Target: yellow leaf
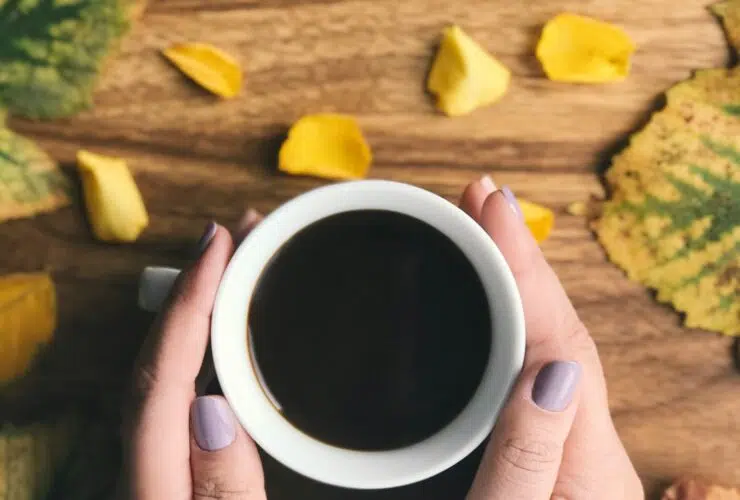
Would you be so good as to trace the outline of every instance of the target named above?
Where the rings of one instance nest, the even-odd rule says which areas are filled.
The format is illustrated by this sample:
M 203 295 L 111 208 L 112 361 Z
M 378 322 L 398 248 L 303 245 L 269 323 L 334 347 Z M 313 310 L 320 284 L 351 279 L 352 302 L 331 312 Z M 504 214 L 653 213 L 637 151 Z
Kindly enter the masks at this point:
M 108 242 L 134 242 L 149 223 L 148 215 L 139 190 L 125 160 L 119 158 L 107 157 L 82 150 L 77 153 L 78 167 L 81 177 L 88 217 L 95 235 L 98 239 Z
M 734 48 L 736 52 L 740 52 L 740 0 L 725 0 L 711 6 L 710 8 L 714 14 L 720 17 L 724 23 L 727 36 Z
M 279 154 L 279 169 L 284 172 L 296 175 L 308 175 L 337 180 L 358 179 L 366 176 L 372 160 L 372 154 L 354 117 L 337 114 L 315 114 L 302 117 L 291 127 L 287 139 L 281 147 Z
M 27 371 L 39 347 L 49 342 L 53 335 L 56 324 L 56 297 L 53 283 L 49 275 L 44 273 L 34 273 L 30 274 L 16 274 L 0 277 L 0 384 L 13 380 Z
M 536 50 L 536 54 L 548 78 L 555 81 L 586 83 L 603 83 L 623 80 L 629 72 L 631 57 L 636 47 L 629 37 L 621 28 L 602 21 L 570 13 L 563 13 L 550 20 L 544 28 Z
M 437 107 L 449 116 L 457 116 L 467 114 L 480 107 L 492 104 L 500 99 L 508 89 L 510 78 L 509 70 L 467 35 L 457 26 L 451 26 L 444 30 L 441 44 L 432 67 L 427 84 L 428 90 L 437 96 Z
M 190 43 L 188 44 L 178 44 L 164 50 L 162 54 L 185 74 L 201 86 L 215 94 L 225 98 L 232 98 L 239 94 L 242 84 L 242 73 L 238 62 L 232 57 L 219 49 L 208 44 L 200 43 Z
M 517 199 L 526 224 L 538 243 L 545 241 L 551 232 L 554 224 L 554 213 L 549 209 L 543 206 L 520 199 Z

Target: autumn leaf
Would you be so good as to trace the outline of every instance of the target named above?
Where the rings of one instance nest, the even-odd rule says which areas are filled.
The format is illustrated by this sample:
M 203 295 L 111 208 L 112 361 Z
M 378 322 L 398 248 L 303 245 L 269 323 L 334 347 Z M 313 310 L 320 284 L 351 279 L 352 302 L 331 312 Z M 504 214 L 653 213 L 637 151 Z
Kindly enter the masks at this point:
M 511 75 L 509 69 L 496 59 L 468 35 L 459 26 L 450 26 L 444 30 L 441 44 L 434 61 L 427 82 L 427 89 L 437 97 L 437 107 L 448 116 L 458 116 L 467 114 L 480 107 L 491 105 L 503 97 L 509 86 Z
M 629 146 L 614 159 L 606 177 L 612 192 L 612 198 L 604 204 L 602 218 L 594 223 L 598 237 L 612 261 L 624 269 L 630 278 L 656 290 L 658 300 L 672 304 L 678 310 L 684 312 L 686 325 L 740 336 L 740 115 L 740 68 L 701 70 L 692 78 L 675 86 L 667 92 L 666 107 L 653 115 L 646 127 L 631 138 Z
M 675 482 L 663 493 L 662 500 L 740 500 L 740 489 L 726 487 L 710 483 L 699 478 L 693 478 L 688 477 L 679 479 Z
M 149 218 L 139 190 L 125 160 L 121 158 L 109 157 L 82 150 L 77 153 L 78 167 L 83 187 L 85 202 L 89 220 L 95 236 L 102 241 L 111 242 L 134 242 L 149 223 Z
M 629 72 L 632 54 L 635 50 L 635 45 L 626 33 L 619 27 L 597 19 L 565 12 L 556 16 L 546 23 L 536 49 L 536 55 L 549 79 L 556 81 L 584 83 L 603 83 L 623 80 Z
M 302 117 L 291 127 L 286 140 L 281 147 L 279 154 L 279 170 L 294 175 L 307 175 L 338 180 L 358 179 L 366 176 L 372 160 L 372 153 L 356 120 L 351 116 L 336 114 L 315 114 Z
M 39 213 L 54 210 L 69 204 L 70 183 L 47 154 L 37 147 L 35 143 L 5 128 L 0 128 L 0 222 L 11 219 L 26 217 Z
M 721 18 L 725 26 L 725 30 L 729 40 L 736 52 L 740 52 L 740 1 L 736 0 L 726 0 L 715 4 L 711 8 L 712 12 Z
M 552 230 L 554 223 L 554 213 L 548 208 L 528 201 L 520 198 L 518 203 L 526 224 L 534 237 L 538 243 L 545 241 L 549 236 Z
M 0 106 L 8 109 L 11 113 L 33 118 L 55 118 L 71 115 L 90 106 L 97 75 L 117 41 L 128 28 L 132 18 L 144 3 L 131 0 L 0 0 L 0 102 Z
M 187 44 L 178 44 L 170 47 L 163 51 L 163 55 L 187 76 L 200 85 L 211 92 L 223 98 L 232 98 L 238 95 L 242 86 L 242 71 L 237 61 L 228 54 L 217 48 L 208 44 L 200 43 L 191 43 Z
M 49 423 L 36 423 L 20 427 L 8 424 L 0 425 L 0 499 L 17 500 L 36 500 L 46 497 L 63 463 L 67 458 L 79 431 L 79 425 L 74 417 L 66 416 Z
M 56 326 L 56 296 L 53 283 L 49 275 L 44 273 L 33 273 L 29 274 L 13 274 L 0 277 L 0 386 L 22 375 L 27 371 L 39 348 L 50 341 Z

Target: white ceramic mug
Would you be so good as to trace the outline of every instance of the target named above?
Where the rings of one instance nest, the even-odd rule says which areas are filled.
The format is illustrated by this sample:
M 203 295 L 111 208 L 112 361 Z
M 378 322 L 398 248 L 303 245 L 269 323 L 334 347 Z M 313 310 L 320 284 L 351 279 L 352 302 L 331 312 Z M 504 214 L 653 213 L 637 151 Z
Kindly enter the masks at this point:
M 340 183 L 315 189 L 284 204 L 261 222 L 236 250 L 221 281 L 212 316 L 211 345 L 216 372 L 225 396 L 243 427 L 267 453 L 294 471 L 318 481 L 342 487 L 361 489 L 375 489 L 395 487 L 420 481 L 448 469 L 473 451 L 488 435 L 522 367 L 525 348 L 525 328 L 521 301 L 514 278 L 501 253 L 485 231 L 460 209 L 441 197 L 416 187 L 389 181 L 368 180 Z M 394 211 L 413 217 L 439 230 L 457 244 L 476 270 L 483 285 L 490 306 L 492 341 L 488 362 L 479 387 L 463 411 L 445 427 L 425 440 L 400 449 L 377 451 L 356 451 L 328 445 L 305 434 L 285 419 L 261 383 L 261 377 L 250 350 L 247 332 L 247 323 L 250 301 L 261 273 L 281 246 L 303 228 L 321 219 L 343 212 L 369 209 Z M 155 309 L 167 295 L 178 271 L 168 268 L 149 268 L 141 275 L 140 304 L 147 309 Z M 450 342 L 455 342 L 455 332 L 450 332 Z

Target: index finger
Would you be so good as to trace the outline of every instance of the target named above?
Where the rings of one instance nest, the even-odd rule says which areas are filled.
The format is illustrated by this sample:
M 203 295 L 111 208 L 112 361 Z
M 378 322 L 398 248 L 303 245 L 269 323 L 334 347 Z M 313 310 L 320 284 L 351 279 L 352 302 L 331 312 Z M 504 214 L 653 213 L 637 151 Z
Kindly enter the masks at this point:
M 233 251 L 233 243 L 229 232 L 220 226 L 216 226 L 206 249 L 193 266 L 178 278 L 167 305 L 160 314 L 142 349 L 138 362 L 138 377 L 145 379 L 140 381 L 150 389 L 161 384 L 168 386 L 168 390 L 175 387 L 192 391 L 194 383 L 203 362 L 209 338 L 211 313 L 220 281 Z
M 527 347 L 544 342 L 566 340 L 562 337 L 585 333 L 585 329 L 579 320 L 576 312 L 557 276 L 545 259 L 536 241 L 526 226 L 514 196 L 508 188 L 504 187 L 488 196 L 483 204 L 479 222 L 500 249 L 515 277 L 524 306 L 525 320 L 527 327 Z

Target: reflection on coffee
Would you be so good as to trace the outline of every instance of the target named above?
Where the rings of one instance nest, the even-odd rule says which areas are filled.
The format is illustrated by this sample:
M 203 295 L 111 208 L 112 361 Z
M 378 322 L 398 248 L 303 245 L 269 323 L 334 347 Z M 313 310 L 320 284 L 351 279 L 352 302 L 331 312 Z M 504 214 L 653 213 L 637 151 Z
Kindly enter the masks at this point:
M 269 390 L 282 407 L 284 418 L 303 432 L 331 445 L 360 450 L 388 450 L 419 442 L 440 430 L 461 412 L 477 388 L 487 363 L 491 341 L 491 319 L 484 289 L 473 267 L 456 245 L 439 231 L 412 217 L 388 211 L 363 210 L 335 215 L 321 220 L 302 230 L 282 247 L 263 272 L 250 306 L 249 323 L 256 360 Z

